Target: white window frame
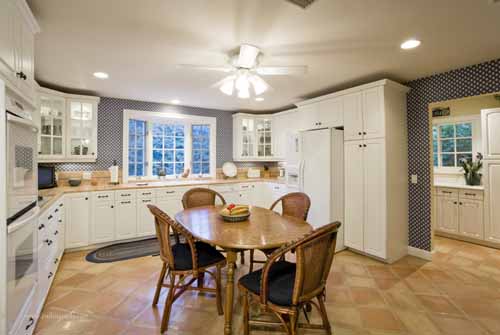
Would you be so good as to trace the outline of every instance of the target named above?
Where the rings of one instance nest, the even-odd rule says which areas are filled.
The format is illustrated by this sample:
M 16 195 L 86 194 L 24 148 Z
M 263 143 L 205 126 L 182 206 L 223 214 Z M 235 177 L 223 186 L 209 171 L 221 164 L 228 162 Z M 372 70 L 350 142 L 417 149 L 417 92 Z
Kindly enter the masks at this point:
M 184 167 L 191 169 L 192 153 L 192 149 L 191 126 L 199 124 L 210 126 L 210 172 L 207 174 L 197 175 L 193 177 L 212 178 L 216 177 L 216 135 L 217 131 L 216 127 L 217 121 L 215 117 L 211 117 L 181 114 L 174 111 L 157 112 L 134 110 L 127 109 L 123 111 L 123 157 L 122 168 L 123 182 L 126 183 L 130 181 L 145 181 L 150 180 L 155 181 L 160 178 L 152 175 L 153 162 L 152 137 L 152 123 L 168 123 L 183 124 L 185 127 L 184 160 Z M 128 155 L 129 133 L 129 119 L 133 119 L 146 121 L 147 129 L 145 143 L 146 176 L 140 177 L 129 176 L 128 172 L 129 159 Z M 165 179 L 174 180 L 179 178 L 179 174 L 172 176 L 166 176 Z
M 472 115 L 468 116 L 462 116 L 433 119 L 432 124 L 433 127 L 445 124 L 472 123 L 472 150 L 473 160 L 475 157 L 481 150 L 482 145 L 481 140 L 481 124 L 480 115 Z M 442 167 L 440 166 L 436 167 L 434 165 L 434 174 L 462 174 L 463 172 L 461 167 Z M 441 154 L 440 150 L 439 137 L 438 140 L 438 153 Z M 433 147 L 431 146 L 432 156 L 433 158 L 434 154 Z M 432 129 L 431 131 L 431 138 L 432 136 Z

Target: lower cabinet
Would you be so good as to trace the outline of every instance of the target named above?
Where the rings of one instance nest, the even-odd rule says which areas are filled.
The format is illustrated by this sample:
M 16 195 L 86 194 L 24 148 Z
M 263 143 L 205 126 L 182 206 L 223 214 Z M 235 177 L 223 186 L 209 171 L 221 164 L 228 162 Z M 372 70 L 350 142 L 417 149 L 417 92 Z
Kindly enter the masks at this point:
M 454 199 L 449 197 L 438 197 L 437 202 L 437 218 L 436 229 L 444 232 L 451 233 L 458 233 L 458 198 Z
M 154 204 L 153 198 L 142 198 L 137 200 L 137 211 L 136 209 L 137 215 L 137 237 L 141 237 L 145 236 L 154 235 L 155 233 L 155 229 L 154 218 L 149 209 L 146 205 Z
M 65 195 L 65 206 L 66 232 L 65 236 L 66 244 L 66 248 L 72 248 L 83 247 L 89 245 L 89 237 L 90 233 L 89 230 L 91 213 L 90 198 L 90 194 L 86 192 L 84 193 L 72 193 Z
M 92 217 L 90 229 L 92 243 L 102 243 L 111 241 L 115 240 L 115 232 L 116 216 L 115 205 L 113 200 L 99 200 L 98 196 L 94 193 L 92 196 Z
M 137 216 L 136 218 L 137 209 L 136 200 L 135 199 L 131 200 L 117 200 L 115 207 L 115 236 L 117 240 L 127 239 L 136 237 L 137 233 Z

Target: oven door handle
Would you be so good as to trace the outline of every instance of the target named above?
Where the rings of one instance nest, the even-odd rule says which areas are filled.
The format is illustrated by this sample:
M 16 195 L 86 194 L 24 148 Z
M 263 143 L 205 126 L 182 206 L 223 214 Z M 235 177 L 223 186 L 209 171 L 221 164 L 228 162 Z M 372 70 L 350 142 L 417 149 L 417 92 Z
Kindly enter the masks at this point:
M 8 226 L 8 234 L 10 234 L 16 231 L 21 228 L 28 222 L 32 220 L 35 220 L 39 215 L 40 210 L 39 207 L 36 207 L 24 215 L 27 215 L 20 218 L 20 219 L 15 221 Z M 28 213 L 32 213 L 29 216 Z
M 8 113 L 7 114 L 7 121 L 17 123 L 26 126 L 30 127 L 36 133 L 38 133 L 38 128 L 34 122 L 30 120 L 22 118 L 12 114 Z

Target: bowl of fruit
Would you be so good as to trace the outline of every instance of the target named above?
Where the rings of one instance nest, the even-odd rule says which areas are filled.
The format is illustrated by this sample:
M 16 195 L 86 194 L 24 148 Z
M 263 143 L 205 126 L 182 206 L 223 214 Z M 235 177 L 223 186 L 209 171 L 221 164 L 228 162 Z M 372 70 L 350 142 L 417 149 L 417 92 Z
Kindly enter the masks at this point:
M 222 217 L 224 221 L 231 222 L 237 222 L 246 221 L 250 215 L 249 205 L 242 205 L 230 204 L 226 206 L 219 212 Z

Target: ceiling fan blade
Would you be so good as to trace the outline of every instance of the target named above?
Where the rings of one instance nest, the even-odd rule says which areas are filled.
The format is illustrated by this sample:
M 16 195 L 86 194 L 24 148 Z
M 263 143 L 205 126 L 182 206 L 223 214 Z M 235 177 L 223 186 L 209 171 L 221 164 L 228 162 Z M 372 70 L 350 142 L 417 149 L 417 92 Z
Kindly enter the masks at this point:
M 240 51 L 235 63 L 236 67 L 249 69 L 255 66 L 256 64 L 257 57 L 260 53 L 260 49 L 252 45 L 246 44 L 242 44 L 240 48 Z
M 183 64 L 178 64 L 177 67 L 190 69 L 197 70 L 213 71 L 222 72 L 227 72 L 225 73 L 231 72 L 235 69 L 234 68 L 227 66 L 215 66 L 203 65 Z
M 271 66 L 265 67 L 267 66 L 263 66 L 255 69 L 256 72 L 261 75 L 302 75 L 306 74 L 308 70 L 308 66 Z

